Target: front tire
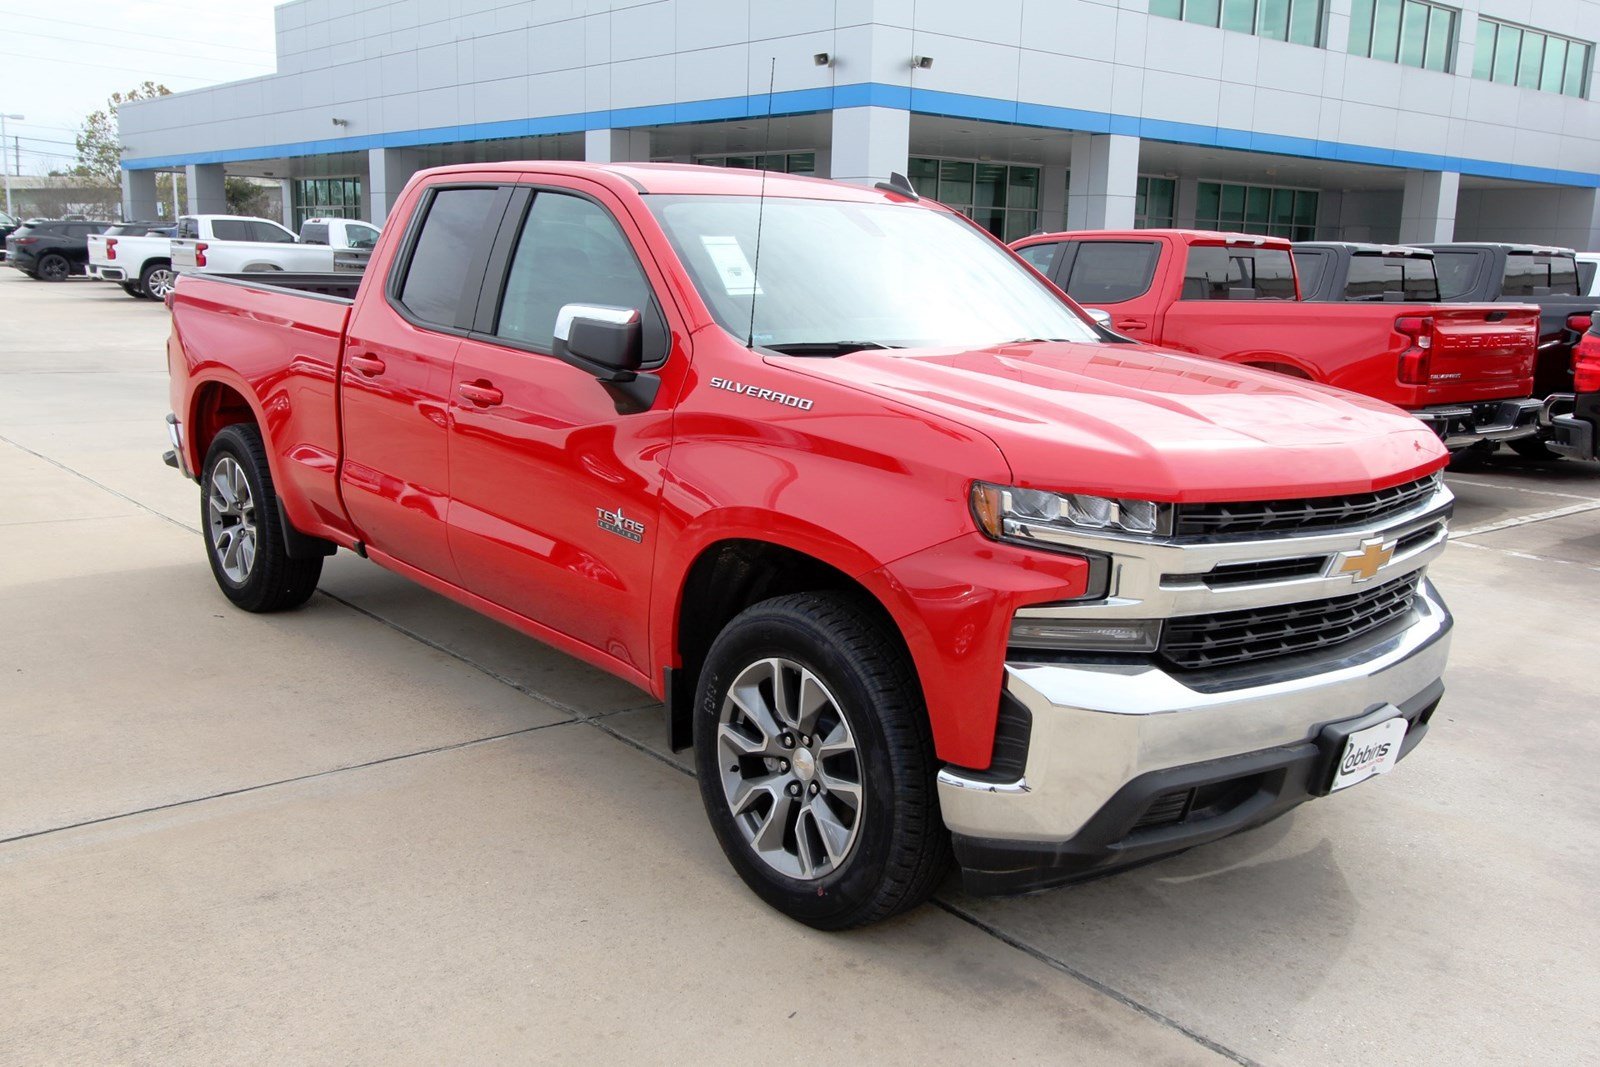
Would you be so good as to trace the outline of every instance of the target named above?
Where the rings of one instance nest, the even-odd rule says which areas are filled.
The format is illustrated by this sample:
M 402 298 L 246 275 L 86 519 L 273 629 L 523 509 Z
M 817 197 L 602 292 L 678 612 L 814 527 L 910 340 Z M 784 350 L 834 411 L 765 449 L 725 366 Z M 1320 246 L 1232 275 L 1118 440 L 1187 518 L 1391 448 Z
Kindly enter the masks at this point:
M 301 606 L 315 592 L 324 558 L 292 559 L 288 555 L 283 534 L 283 518 L 273 486 L 260 431 L 252 424 L 233 424 L 219 431 L 207 453 L 201 481 L 201 521 L 212 571 L 222 593 L 237 606 L 249 612 L 266 613 Z
M 700 679 L 694 719 L 695 752 L 703 803 L 720 845 L 740 877 L 769 905 L 803 923 L 824 930 L 846 929 L 884 919 L 926 901 L 950 864 L 950 845 L 938 811 L 935 778 L 938 768 L 920 688 L 905 651 L 891 637 L 883 620 L 857 597 L 835 593 L 804 593 L 755 604 L 730 622 L 713 644 Z
M 137 282 L 124 282 L 120 286 L 126 294 L 137 299 L 148 299 L 148 295 L 143 291 Z

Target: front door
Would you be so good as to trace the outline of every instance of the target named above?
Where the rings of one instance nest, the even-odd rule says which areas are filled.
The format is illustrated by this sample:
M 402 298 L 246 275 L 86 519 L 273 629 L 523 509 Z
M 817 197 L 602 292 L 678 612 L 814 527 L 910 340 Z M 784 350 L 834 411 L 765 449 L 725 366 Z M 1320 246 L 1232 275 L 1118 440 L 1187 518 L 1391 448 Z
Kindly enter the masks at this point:
M 522 189 L 512 204 L 502 239 L 503 297 L 483 302 L 476 332 L 457 351 L 451 400 L 449 540 L 465 587 L 480 596 L 648 673 L 648 587 L 658 530 L 659 497 L 670 439 L 670 409 L 685 372 L 686 352 L 674 351 L 667 313 L 655 295 L 666 290 L 652 263 L 648 272 L 632 249 L 640 245 L 635 225 L 609 193 L 586 182 L 541 179 L 540 187 Z M 558 311 L 574 302 L 638 309 L 645 325 L 645 366 L 664 379 L 650 410 L 624 413 L 594 377 L 549 355 Z
M 434 187 L 424 191 L 417 211 L 421 222 L 409 230 L 390 278 L 366 288 L 351 318 L 341 372 L 343 459 L 340 482 L 345 507 L 366 545 L 447 582 L 459 580 L 449 549 L 446 520 L 449 486 L 447 423 L 455 359 L 479 297 L 488 251 L 510 196 L 512 177 L 507 182 Z

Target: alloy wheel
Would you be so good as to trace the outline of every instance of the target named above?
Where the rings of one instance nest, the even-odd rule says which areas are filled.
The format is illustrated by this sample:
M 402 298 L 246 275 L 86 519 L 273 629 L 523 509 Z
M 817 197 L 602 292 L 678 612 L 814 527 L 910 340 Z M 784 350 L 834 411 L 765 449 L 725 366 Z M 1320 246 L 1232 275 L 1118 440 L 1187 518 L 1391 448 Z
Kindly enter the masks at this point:
M 255 509 L 248 480 L 242 467 L 231 456 L 222 456 L 212 469 L 207 497 L 207 517 L 212 546 L 222 571 L 231 582 L 241 585 L 249 578 L 256 558 L 257 532 Z
M 158 267 L 148 273 L 145 285 L 147 293 L 156 300 L 164 300 L 173 287 L 175 279 L 175 273 L 169 268 Z
M 839 869 L 849 856 L 861 829 L 864 794 L 861 759 L 854 734 L 835 698 L 818 675 L 792 660 L 770 657 L 750 664 L 734 679 L 720 710 L 716 742 L 723 789 L 733 820 L 754 853 L 770 868 L 793 879 L 817 880 Z

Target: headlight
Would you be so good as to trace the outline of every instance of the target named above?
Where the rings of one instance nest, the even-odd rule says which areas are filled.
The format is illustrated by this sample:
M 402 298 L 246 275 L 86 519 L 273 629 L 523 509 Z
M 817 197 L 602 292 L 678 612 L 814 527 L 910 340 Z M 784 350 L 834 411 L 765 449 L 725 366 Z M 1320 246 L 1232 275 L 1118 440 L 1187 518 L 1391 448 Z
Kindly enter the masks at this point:
M 1166 533 L 1171 507 L 1150 501 L 1110 498 L 1080 494 L 1063 494 L 974 482 L 971 493 L 972 512 L 980 528 L 993 539 L 1036 543 L 1042 534 L 1052 530 L 1123 534 L 1148 537 Z

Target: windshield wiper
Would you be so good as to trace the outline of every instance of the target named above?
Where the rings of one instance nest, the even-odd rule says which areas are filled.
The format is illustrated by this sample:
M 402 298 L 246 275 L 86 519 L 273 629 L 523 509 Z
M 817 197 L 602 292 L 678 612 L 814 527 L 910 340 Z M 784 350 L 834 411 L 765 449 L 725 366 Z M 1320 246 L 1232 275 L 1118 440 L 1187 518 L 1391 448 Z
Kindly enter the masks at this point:
M 825 357 L 843 355 L 866 349 L 875 349 L 886 350 L 898 347 L 880 342 L 867 340 L 837 341 L 801 342 L 763 345 L 769 350 L 788 355 Z

